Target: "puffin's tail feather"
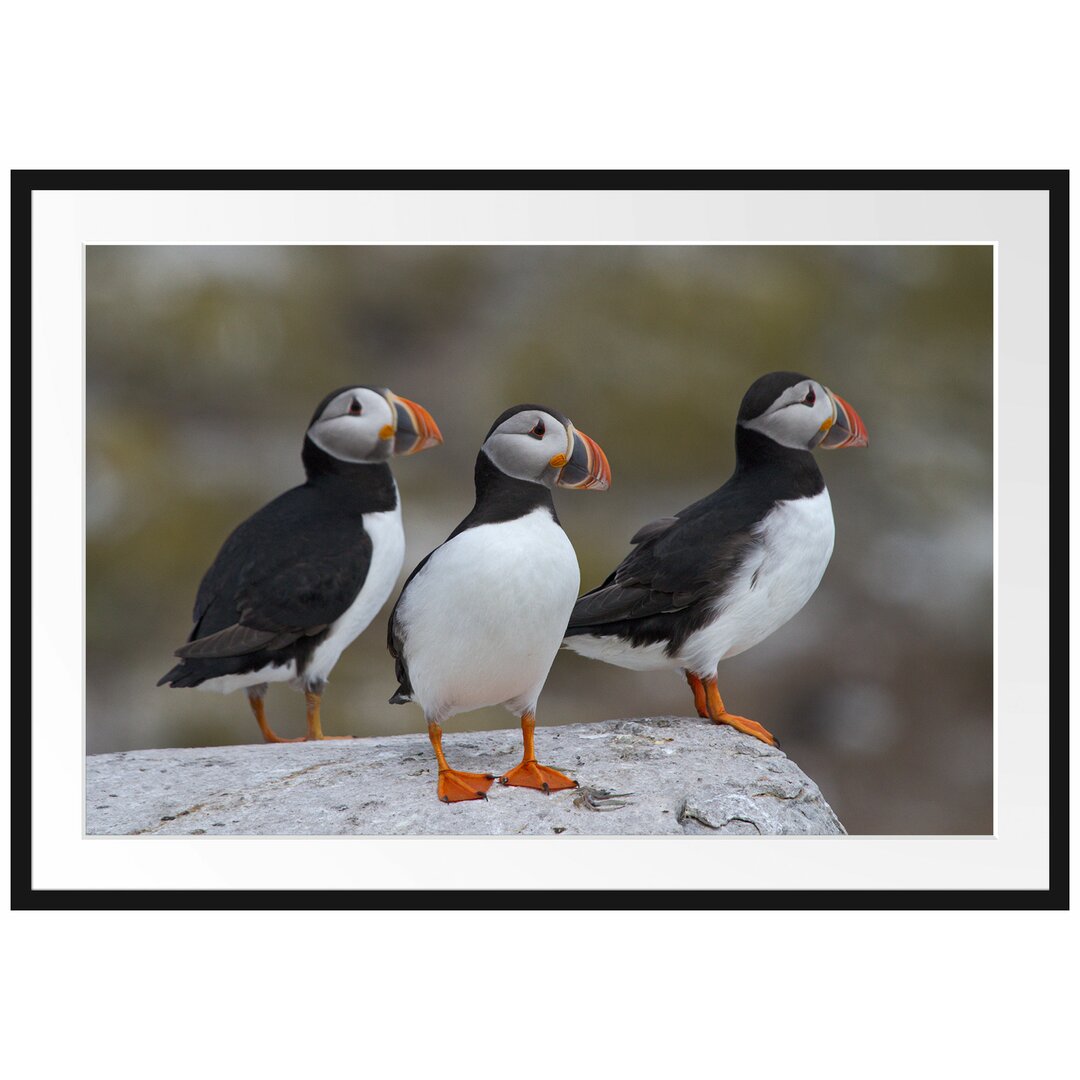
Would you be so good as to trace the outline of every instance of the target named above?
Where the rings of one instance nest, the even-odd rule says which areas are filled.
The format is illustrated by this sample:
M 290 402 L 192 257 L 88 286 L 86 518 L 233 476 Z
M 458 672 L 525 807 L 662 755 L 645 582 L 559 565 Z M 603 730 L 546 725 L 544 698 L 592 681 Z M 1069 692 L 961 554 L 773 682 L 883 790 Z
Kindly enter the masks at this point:
M 174 667 L 159 679 L 156 685 L 161 686 L 167 684 L 174 688 L 187 688 L 194 687 L 205 681 L 206 676 L 196 674 L 183 662 Z
M 413 699 L 411 695 L 411 691 L 404 686 L 399 686 L 398 690 L 389 700 L 389 704 L 404 704 L 411 703 Z

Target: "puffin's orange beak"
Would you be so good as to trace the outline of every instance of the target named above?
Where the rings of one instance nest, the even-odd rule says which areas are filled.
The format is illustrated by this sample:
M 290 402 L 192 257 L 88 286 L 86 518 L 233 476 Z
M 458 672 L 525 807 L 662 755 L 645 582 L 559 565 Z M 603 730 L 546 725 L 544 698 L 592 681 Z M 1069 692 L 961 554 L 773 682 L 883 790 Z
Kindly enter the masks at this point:
M 833 422 L 828 426 L 822 439 L 817 445 L 822 449 L 836 449 L 852 447 L 868 447 L 868 434 L 865 426 L 854 408 L 831 390 L 825 388 L 834 406 Z
M 394 454 L 399 455 L 407 455 L 416 453 L 443 442 L 441 433 L 435 421 L 429 412 L 417 403 L 387 391 L 388 400 L 395 410 L 397 425 L 392 429 L 388 424 L 381 434 L 394 438 Z
M 610 486 L 611 476 L 610 465 L 602 448 L 592 439 L 571 425 L 570 431 L 571 439 L 569 458 L 564 461 L 556 482 L 558 486 L 574 489 L 606 490 Z M 565 458 L 564 454 L 556 458 Z M 553 459 L 553 465 L 557 459 Z

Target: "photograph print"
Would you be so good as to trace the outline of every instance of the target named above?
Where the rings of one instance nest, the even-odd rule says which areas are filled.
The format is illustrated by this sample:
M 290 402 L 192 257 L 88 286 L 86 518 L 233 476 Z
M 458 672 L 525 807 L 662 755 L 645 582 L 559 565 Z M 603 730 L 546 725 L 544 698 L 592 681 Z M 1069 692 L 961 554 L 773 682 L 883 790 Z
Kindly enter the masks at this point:
M 86 833 L 91 836 L 492 835 L 496 836 L 989 835 L 994 827 L 994 249 L 992 244 L 506 244 L 481 245 L 88 245 L 85 250 L 86 412 Z

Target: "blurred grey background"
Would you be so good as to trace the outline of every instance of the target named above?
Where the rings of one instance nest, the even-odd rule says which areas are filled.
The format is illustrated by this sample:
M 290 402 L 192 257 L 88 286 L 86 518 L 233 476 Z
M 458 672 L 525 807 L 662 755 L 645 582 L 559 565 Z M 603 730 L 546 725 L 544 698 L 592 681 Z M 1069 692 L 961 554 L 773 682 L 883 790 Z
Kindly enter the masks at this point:
M 402 580 L 472 507 L 472 461 L 491 420 L 509 404 L 533 400 L 562 410 L 606 449 L 614 482 L 607 493 L 557 492 L 559 515 L 580 556 L 583 591 L 596 585 L 626 553 L 630 536 L 649 519 L 672 513 L 726 481 L 733 465 L 733 423 L 742 394 L 757 375 L 783 367 L 812 375 L 849 400 L 869 427 L 870 449 L 819 455 L 838 523 L 834 557 L 815 596 L 800 614 L 763 644 L 721 665 L 719 687 L 729 708 L 764 723 L 820 788 L 849 830 L 858 833 L 990 833 L 993 795 L 992 670 L 992 250 L 989 246 L 92 247 L 86 251 L 87 441 L 87 752 L 256 741 L 259 734 L 244 697 L 154 687 L 187 634 L 198 581 L 232 528 L 274 495 L 304 479 L 298 453 L 311 411 L 328 390 L 354 382 L 387 386 L 431 409 L 446 445 L 396 463 L 408 544 Z M 540 725 L 663 713 L 694 715 L 690 693 L 678 673 L 632 673 L 561 652 L 537 712 Z M 396 685 L 385 639 L 387 608 L 340 660 L 323 700 L 327 733 L 367 735 L 424 730 L 419 708 L 386 704 Z M 302 696 L 276 685 L 268 694 L 268 717 L 281 735 L 304 732 Z M 503 710 L 485 710 L 451 720 L 445 745 L 451 758 L 455 730 L 517 726 Z

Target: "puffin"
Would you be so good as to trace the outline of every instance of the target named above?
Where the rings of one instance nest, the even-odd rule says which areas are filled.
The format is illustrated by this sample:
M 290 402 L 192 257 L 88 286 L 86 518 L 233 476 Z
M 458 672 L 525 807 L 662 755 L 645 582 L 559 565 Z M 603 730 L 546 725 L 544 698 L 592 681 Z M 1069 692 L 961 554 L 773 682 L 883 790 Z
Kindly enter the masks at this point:
M 457 771 L 448 765 L 442 749 L 442 725 L 452 716 L 486 706 L 503 705 L 520 719 L 523 744 L 522 761 L 499 779 L 502 784 L 551 792 L 578 786 L 575 780 L 535 760 L 534 733 L 537 701 L 557 653 L 581 583 L 576 554 L 556 515 L 551 489 L 604 490 L 610 485 L 611 470 L 602 448 L 561 413 L 544 405 L 522 404 L 509 408 L 494 420 L 475 462 L 475 505 L 447 539 L 419 563 L 401 592 L 389 619 L 388 644 L 399 685 L 390 704 L 418 703 L 423 710 L 438 766 L 437 795 L 445 803 L 484 799 L 495 778 L 492 774 Z
M 243 688 L 265 741 L 275 743 L 351 737 L 323 735 L 320 712 L 323 688 L 342 651 L 366 628 L 389 597 L 403 564 L 404 544 L 400 498 L 389 464 L 390 455 L 411 455 L 443 442 L 437 424 L 425 408 L 384 388 L 362 385 L 339 388 L 321 400 L 306 430 L 301 454 L 307 482 L 284 492 L 238 526 L 225 541 L 198 588 L 189 638 L 174 654 L 181 659 L 157 684 L 227 693 Z M 293 739 L 278 737 L 267 723 L 263 699 L 271 682 L 288 682 L 305 694 L 307 736 Z
M 759 377 L 744 394 L 735 422 L 735 470 L 723 486 L 679 512 L 644 525 L 630 539 L 633 549 L 599 586 L 583 595 L 575 605 L 566 630 L 565 646 L 581 655 L 632 670 L 681 669 L 692 691 L 697 714 L 776 746 L 778 741 L 760 723 L 728 712 L 717 686 L 718 664 L 755 646 L 791 619 L 815 592 L 832 555 L 835 529 L 829 494 L 812 450 L 867 447 L 868 431 L 854 408 L 818 381 L 796 372 L 778 371 Z

